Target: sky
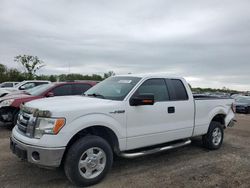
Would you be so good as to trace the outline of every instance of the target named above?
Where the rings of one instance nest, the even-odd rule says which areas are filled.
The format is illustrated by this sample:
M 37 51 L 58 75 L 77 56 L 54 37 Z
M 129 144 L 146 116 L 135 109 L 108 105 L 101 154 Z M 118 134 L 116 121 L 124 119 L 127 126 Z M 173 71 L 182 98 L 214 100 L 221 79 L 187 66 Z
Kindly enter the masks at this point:
M 250 0 L 213 0 L 209 1 L 191 0 L 180 1 L 158 0 L 76 0 L 72 1 L 66 0 L 27 0 L 23 1 L 15 0 L 0 0 L 0 63 L 22 70 L 21 66 L 13 61 L 15 56 L 25 54 L 37 56 L 45 62 L 46 66 L 40 70 L 38 74 L 60 74 L 64 73 L 101 74 L 113 70 L 116 74 L 139 73 L 166 73 L 185 77 L 193 87 L 205 87 L 220 88 L 225 87 L 240 90 L 250 90 Z

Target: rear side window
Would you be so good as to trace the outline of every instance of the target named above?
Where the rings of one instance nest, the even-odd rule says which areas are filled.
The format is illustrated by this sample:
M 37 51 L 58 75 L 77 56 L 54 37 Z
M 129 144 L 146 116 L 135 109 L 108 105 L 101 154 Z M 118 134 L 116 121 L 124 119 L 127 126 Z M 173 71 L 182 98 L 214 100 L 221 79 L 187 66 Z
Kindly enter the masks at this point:
M 55 96 L 59 96 L 72 95 L 72 85 L 70 84 L 65 84 L 67 85 L 62 85 L 58 86 L 51 91 L 54 95 Z
M 186 90 L 186 89 L 181 80 L 177 79 L 166 79 L 167 85 L 169 90 L 170 100 L 176 101 L 183 100 L 188 100 L 188 96 Z
M 2 87 L 13 87 L 13 83 L 3 83 Z
M 91 85 L 82 83 L 78 84 L 74 84 L 73 87 L 73 95 L 81 95 L 90 88 L 91 88 Z
M 146 80 L 138 89 L 135 93 L 134 96 L 136 96 L 144 94 L 153 94 L 155 98 L 155 101 L 168 101 L 169 99 L 169 97 L 166 85 L 164 79 L 148 79 L 150 80 Z
M 37 86 L 45 84 L 48 84 L 48 82 L 35 82 L 36 87 Z

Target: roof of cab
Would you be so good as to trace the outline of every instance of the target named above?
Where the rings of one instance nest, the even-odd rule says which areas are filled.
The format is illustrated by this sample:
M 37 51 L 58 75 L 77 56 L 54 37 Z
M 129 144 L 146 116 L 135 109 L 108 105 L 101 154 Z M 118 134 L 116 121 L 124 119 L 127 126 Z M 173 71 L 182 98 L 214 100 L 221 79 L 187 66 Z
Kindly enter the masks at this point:
M 184 78 L 179 76 L 175 76 L 165 73 L 143 73 L 139 74 L 133 74 L 119 75 L 115 75 L 119 77 L 119 76 L 122 77 L 122 76 L 131 77 L 148 78 L 165 78 L 178 79 L 182 79 Z

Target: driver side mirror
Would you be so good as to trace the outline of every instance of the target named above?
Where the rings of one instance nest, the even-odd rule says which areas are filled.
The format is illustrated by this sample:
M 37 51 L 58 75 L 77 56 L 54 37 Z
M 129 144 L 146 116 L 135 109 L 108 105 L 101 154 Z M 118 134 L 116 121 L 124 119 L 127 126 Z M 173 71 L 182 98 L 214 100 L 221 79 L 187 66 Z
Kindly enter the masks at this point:
M 46 95 L 46 97 L 54 97 L 54 93 L 52 92 L 48 92 Z
M 25 90 L 26 89 L 25 86 L 20 86 L 19 90 Z
M 152 94 L 141 94 L 143 95 L 139 95 L 131 98 L 130 101 L 130 105 L 133 106 L 148 105 L 153 105 L 154 103 L 154 95 Z

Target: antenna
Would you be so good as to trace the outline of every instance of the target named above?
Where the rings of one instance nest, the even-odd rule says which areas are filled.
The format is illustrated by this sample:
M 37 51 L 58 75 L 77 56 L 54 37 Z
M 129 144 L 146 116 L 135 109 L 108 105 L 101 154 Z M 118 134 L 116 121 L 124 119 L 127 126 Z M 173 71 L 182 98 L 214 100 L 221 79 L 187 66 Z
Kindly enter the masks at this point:
M 70 74 L 71 69 L 70 65 L 70 61 L 68 64 L 68 74 Z

